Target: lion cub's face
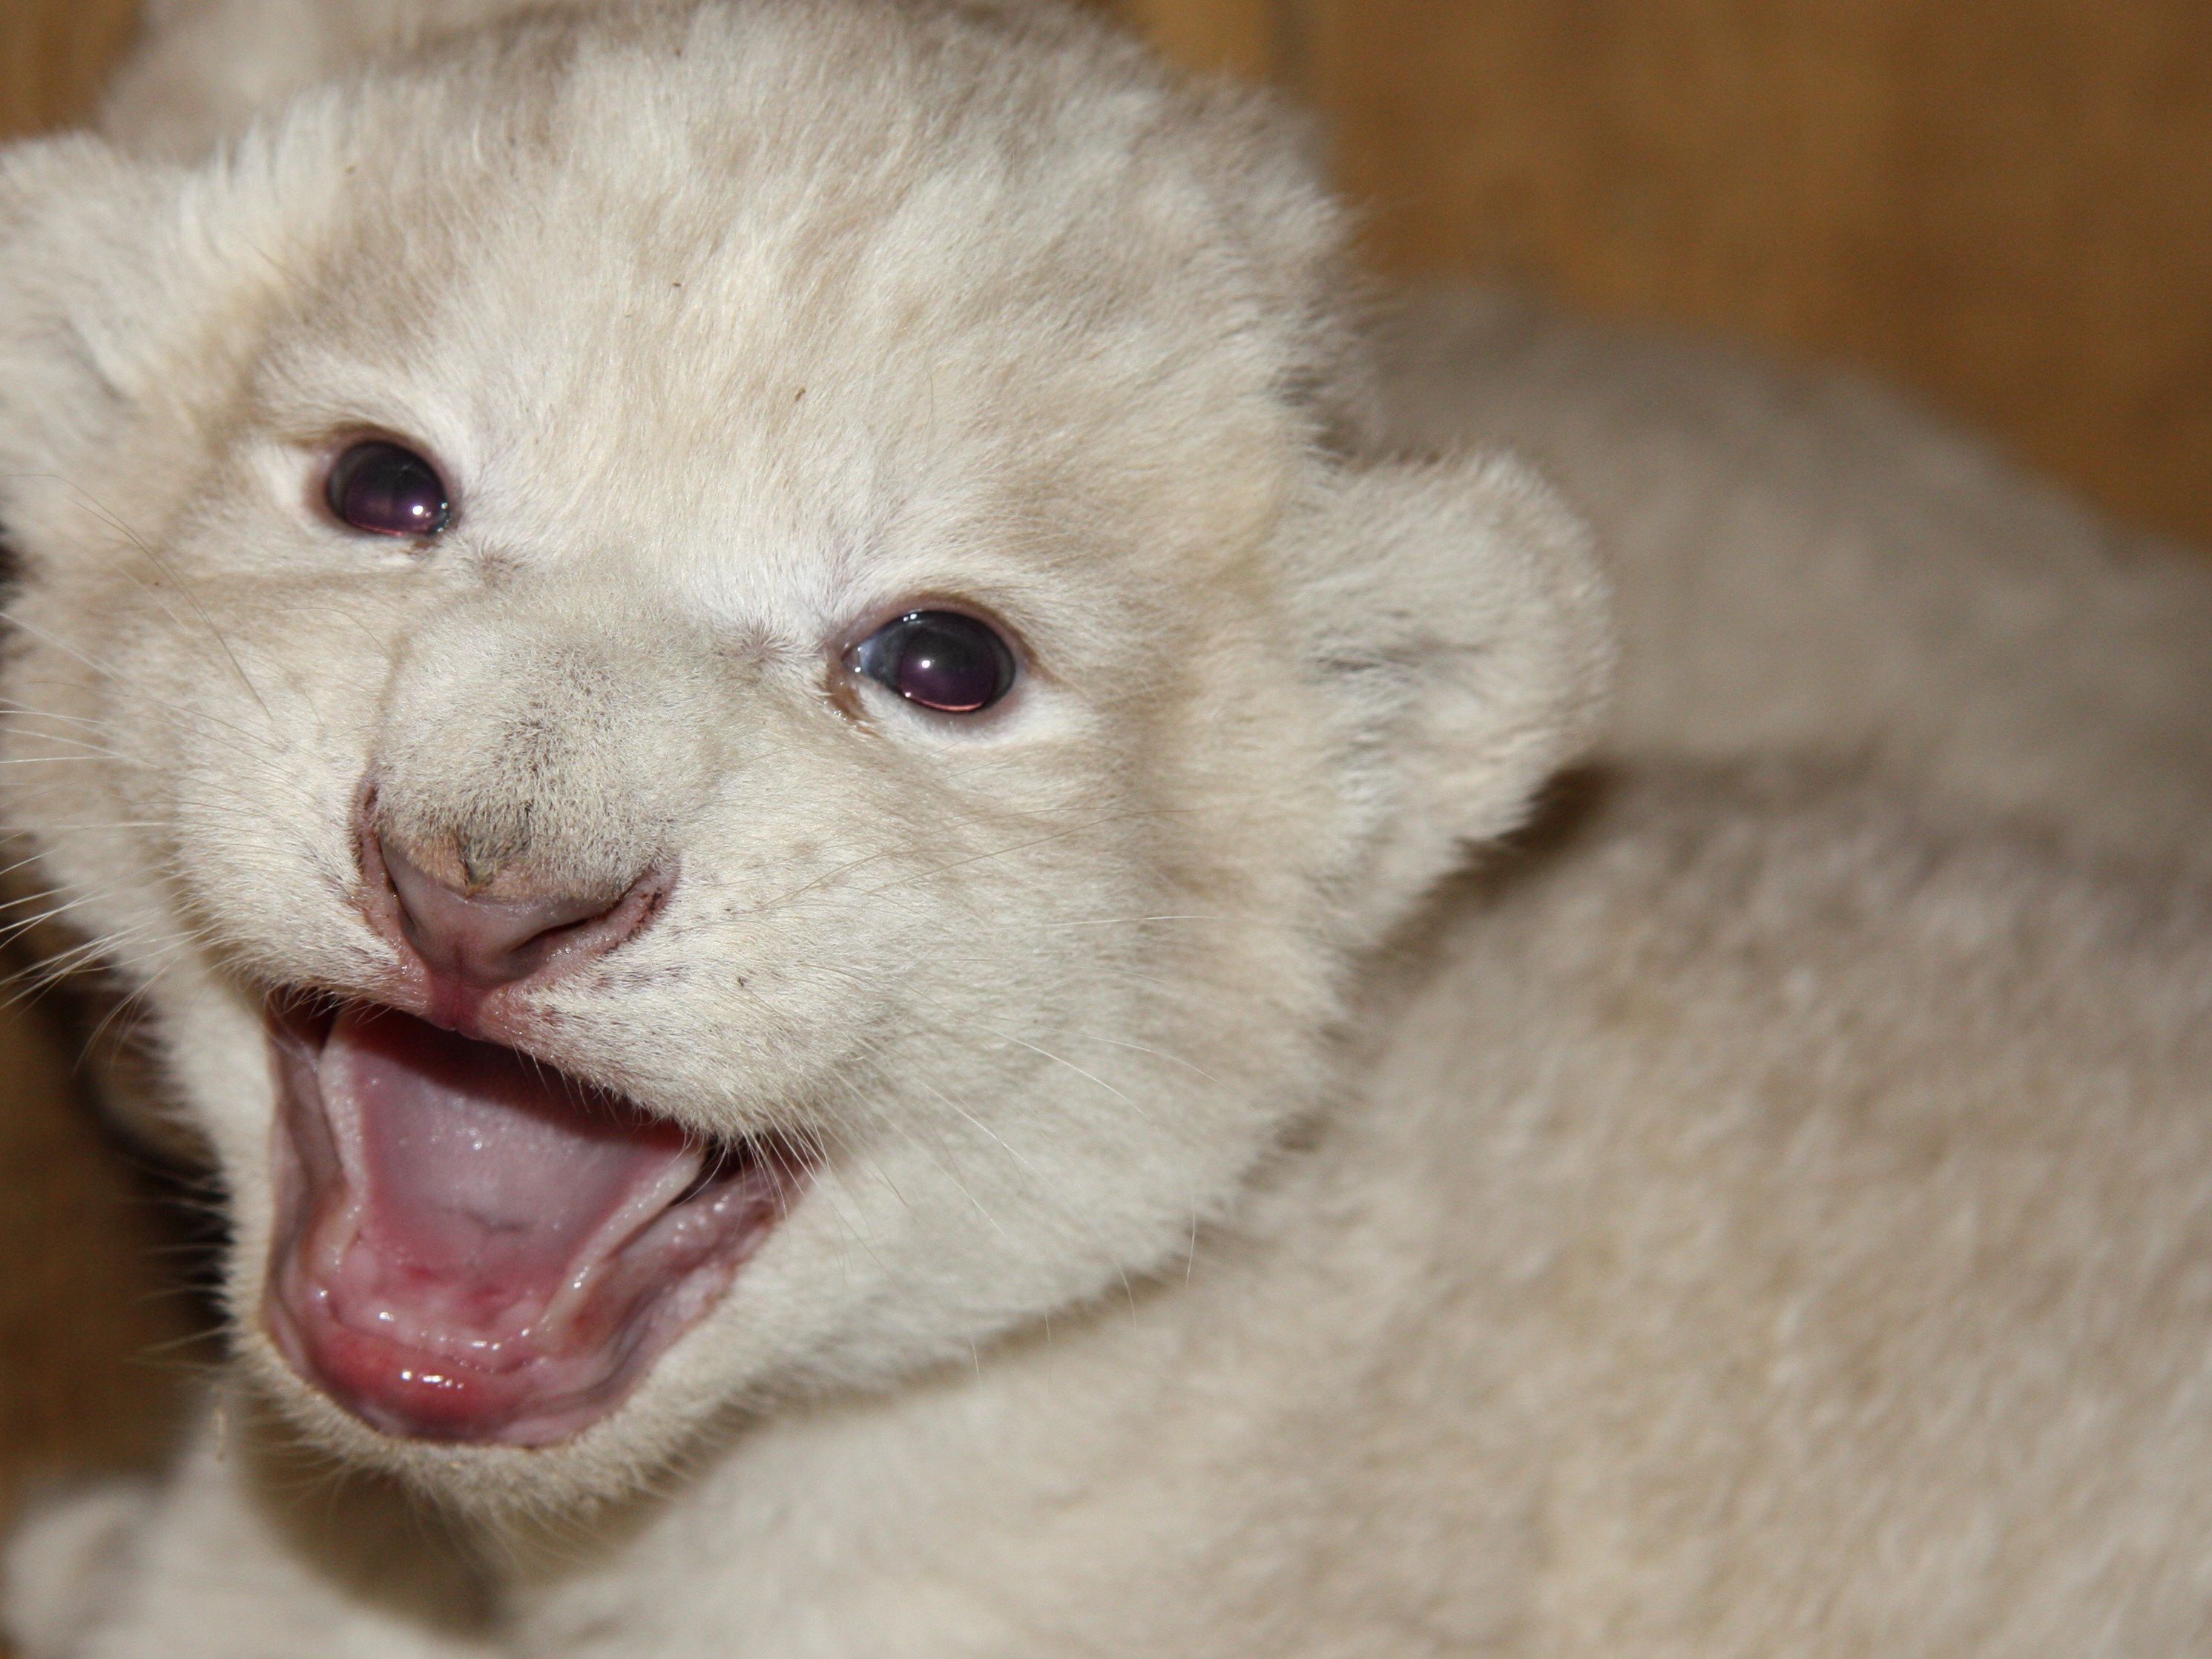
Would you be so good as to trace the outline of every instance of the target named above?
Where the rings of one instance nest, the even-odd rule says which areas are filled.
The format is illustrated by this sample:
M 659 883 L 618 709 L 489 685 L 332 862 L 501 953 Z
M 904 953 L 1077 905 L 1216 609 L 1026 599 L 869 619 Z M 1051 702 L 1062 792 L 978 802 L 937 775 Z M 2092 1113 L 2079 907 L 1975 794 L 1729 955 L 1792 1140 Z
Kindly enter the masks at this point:
M 11 677 L 10 805 L 78 919 L 144 996 L 237 1212 L 231 1291 L 241 1346 L 261 1384 L 337 1449 L 453 1487 L 542 1493 L 618 1487 L 726 1402 L 886 1377 L 952 1357 L 1189 1252 L 1286 1117 L 1309 1107 L 1335 967 L 1443 862 L 1451 839 L 1504 822 L 1558 753 L 1594 656 L 1581 556 L 1517 477 L 1358 472 L 1319 453 L 1337 347 L 1321 297 L 1330 215 L 1237 112 L 1193 111 L 1088 33 L 1018 40 L 973 19 L 738 6 L 604 33 L 538 26 L 295 110 L 221 164 L 158 174 L 77 147 L 33 153 L 12 174 L 4 339 L 9 522 L 29 568 Z

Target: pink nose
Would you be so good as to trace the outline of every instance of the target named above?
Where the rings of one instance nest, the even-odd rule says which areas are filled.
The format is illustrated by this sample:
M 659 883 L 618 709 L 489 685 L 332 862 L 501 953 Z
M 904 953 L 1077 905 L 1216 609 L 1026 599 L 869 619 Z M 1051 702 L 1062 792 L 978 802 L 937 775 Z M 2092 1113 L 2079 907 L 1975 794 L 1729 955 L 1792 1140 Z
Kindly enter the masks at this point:
M 376 844 L 398 908 L 399 926 L 407 941 L 431 972 L 482 991 L 525 980 L 556 958 L 575 962 L 605 955 L 638 932 L 653 914 L 658 892 L 649 877 L 618 896 L 559 895 L 496 897 L 462 891 L 422 869 L 400 846 L 379 836 Z

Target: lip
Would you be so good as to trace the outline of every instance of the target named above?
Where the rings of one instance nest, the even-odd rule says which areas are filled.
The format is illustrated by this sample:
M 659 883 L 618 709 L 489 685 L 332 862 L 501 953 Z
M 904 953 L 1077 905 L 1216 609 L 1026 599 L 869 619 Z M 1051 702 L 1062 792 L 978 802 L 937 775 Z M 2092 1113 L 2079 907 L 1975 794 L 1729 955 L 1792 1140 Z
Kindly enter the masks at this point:
M 453 1031 L 383 1005 L 273 997 L 265 1008 L 280 1100 L 272 1133 L 276 1218 L 262 1311 L 269 1337 L 297 1375 L 372 1428 L 406 1439 L 530 1448 L 570 1439 L 617 1411 L 675 1342 L 721 1302 L 742 1267 L 788 1211 L 808 1172 L 808 1161 L 787 1136 L 705 1143 L 638 1103 L 578 1080 L 519 1051 Z

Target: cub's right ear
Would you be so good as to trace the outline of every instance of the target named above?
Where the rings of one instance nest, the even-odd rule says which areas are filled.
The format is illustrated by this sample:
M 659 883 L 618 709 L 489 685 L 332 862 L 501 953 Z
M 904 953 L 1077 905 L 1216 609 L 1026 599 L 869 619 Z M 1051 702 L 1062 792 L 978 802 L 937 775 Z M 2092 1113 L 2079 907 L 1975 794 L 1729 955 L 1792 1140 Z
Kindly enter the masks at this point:
M 40 544 L 50 522 L 64 507 L 61 479 L 79 477 L 108 453 L 131 407 L 143 398 L 154 356 L 152 344 L 186 301 L 177 231 L 178 168 L 137 161 L 90 135 L 71 135 L 18 144 L 0 152 L 0 520 L 20 550 Z
M 1339 469 L 1316 478 L 1285 547 L 1311 674 L 1334 714 L 1337 791 L 1345 805 L 1347 838 L 1334 886 L 1343 942 L 1358 948 L 1380 938 L 1475 843 L 1496 837 L 1522 822 L 1546 780 L 1594 736 L 1613 660 L 1607 586 L 1586 527 L 1539 477 L 1510 457 L 1475 454 L 1436 462 L 1388 462 Z

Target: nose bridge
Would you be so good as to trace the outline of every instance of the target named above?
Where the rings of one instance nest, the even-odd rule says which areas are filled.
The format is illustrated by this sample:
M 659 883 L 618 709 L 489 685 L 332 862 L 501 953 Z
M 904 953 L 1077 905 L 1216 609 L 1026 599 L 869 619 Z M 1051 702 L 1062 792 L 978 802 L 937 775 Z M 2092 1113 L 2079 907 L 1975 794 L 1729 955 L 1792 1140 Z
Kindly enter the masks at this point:
M 498 886 L 578 892 L 622 891 L 658 856 L 701 779 L 706 720 L 694 702 L 698 677 L 678 672 L 685 630 L 619 605 L 580 604 L 574 595 L 550 603 L 508 591 L 452 606 L 416 631 L 395 665 L 370 773 L 375 793 L 375 829 L 447 884 L 474 893 Z

